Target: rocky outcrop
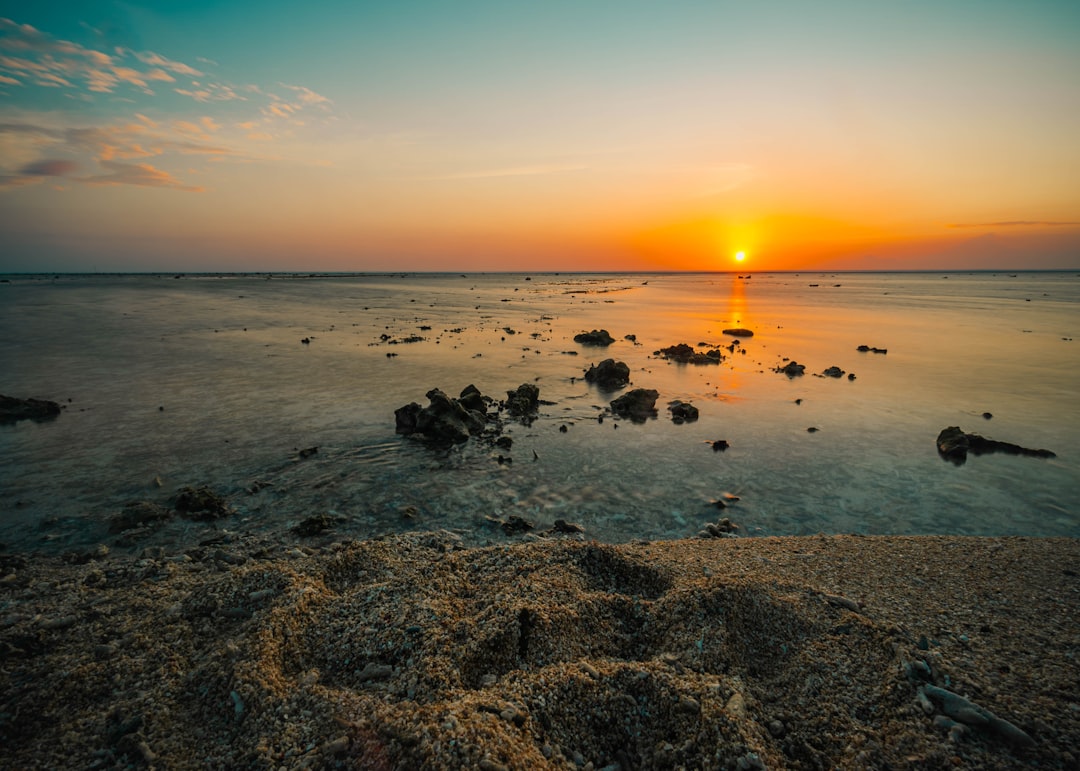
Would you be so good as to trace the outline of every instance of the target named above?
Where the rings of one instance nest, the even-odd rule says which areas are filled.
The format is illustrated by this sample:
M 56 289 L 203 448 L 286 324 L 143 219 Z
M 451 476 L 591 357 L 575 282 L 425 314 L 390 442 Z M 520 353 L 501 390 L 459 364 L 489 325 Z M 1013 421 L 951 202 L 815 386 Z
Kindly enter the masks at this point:
M 1057 457 L 1054 452 L 1043 449 L 1028 449 L 1015 444 L 985 438 L 977 434 L 963 432 L 961 428 L 954 426 L 943 429 L 937 438 L 937 449 L 941 457 L 958 465 L 965 463 L 969 452 L 975 455 L 980 455 L 998 452 L 1009 454 L 1046 458 Z
M 840 367 L 836 366 L 832 366 L 823 371 L 822 375 L 828 377 L 840 379 L 845 373 Z
M 467 441 L 469 437 L 483 431 L 486 423 L 486 411 L 470 410 L 465 404 L 477 405 L 475 396 L 480 394 L 472 385 L 463 391 L 463 399 L 453 399 L 437 388 L 426 393 L 430 405 L 422 408 L 414 402 L 395 410 L 396 432 L 404 435 L 419 434 L 432 442 L 449 444 Z
M 888 354 L 888 349 L 871 346 L 863 344 L 865 345 L 859 345 L 856 349 L 860 352 L 869 352 L 877 354 Z
M 0 424 L 14 423 L 20 420 L 31 420 L 40 421 L 52 419 L 59 415 L 61 411 L 60 405 L 56 402 L 31 398 L 24 399 L 0 395 Z
M 730 328 L 722 330 L 723 334 L 739 337 L 751 337 L 755 334 L 752 330 L 744 328 Z
M 654 389 L 643 389 L 639 388 L 631 391 L 610 402 L 610 408 L 616 415 L 627 417 L 636 422 L 642 422 L 648 418 L 656 416 L 655 403 L 660 394 Z
M 805 365 L 800 364 L 793 360 L 792 360 L 779 367 L 775 368 L 776 372 L 784 374 L 790 377 L 800 376 L 804 374 L 805 370 Z
M 604 390 L 617 390 L 626 386 L 629 382 L 629 366 L 623 362 L 612 359 L 605 359 L 597 365 L 591 365 L 589 370 L 584 375 L 586 381 L 594 384 Z
M 602 346 L 608 346 L 615 342 L 614 338 L 609 334 L 607 330 L 602 329 L 598 330 L 593 330 L 589 332 L 583 332 L 576 335 L 573 341 L 584 344 Z
M 719 364 L 722 359 L 720 351 L 716 349 L 703 352 L 699 352 L 685 342 L 654 351 L 654 355 L 662 358 L 680 363 L 685 363 L 701 365 L 706 364 Z

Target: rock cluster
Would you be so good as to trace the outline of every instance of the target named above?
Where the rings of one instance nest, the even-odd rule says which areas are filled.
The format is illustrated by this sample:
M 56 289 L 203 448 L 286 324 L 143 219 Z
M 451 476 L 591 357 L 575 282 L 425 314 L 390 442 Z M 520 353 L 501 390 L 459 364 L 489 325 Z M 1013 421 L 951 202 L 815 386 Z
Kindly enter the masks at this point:
M 509 415 L 528 424 L 535 418 L 539 404 L 539 387 L 532 383 L 526 383 L 507 393 L 507 400 L 498 403 L 483 394 L 473 385 L 467 386 L 455 400 L 437 388 L 428 391 L 429 406 L 423 407 L 414 401 L 395 410 L 396 433 L 407 435 L 416 435 L 437 445 L 449 445 L 465 442 L 471 437 L 486 435 L 499 446 L 508 449 L 512 441 L 499 435 L 502 430 L 501 414 L 504 410 Z
M 804 374 L 805 370 L 805 365 L 800 364 L 793 360 L 790 360 L 785 364 L 774 369 L 774 371 L 784 374 L 790 377 L 800 376 Z
M 696 351 L 691 345 L 681 343 L 654 351 L 654 355 L 662 358 L 680 363 L 687 363 L 699 365 L 710 364 L 719 364 L 722 359 L 722 355 L 718 349 L 701 352 Z

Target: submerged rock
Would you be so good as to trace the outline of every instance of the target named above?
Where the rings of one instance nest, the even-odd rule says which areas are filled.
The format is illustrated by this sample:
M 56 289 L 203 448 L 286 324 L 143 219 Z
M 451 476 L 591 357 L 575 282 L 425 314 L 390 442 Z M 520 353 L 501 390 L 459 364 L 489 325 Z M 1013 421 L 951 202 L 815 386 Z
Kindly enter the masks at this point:
M 31 420 L 40 421 L 52 419 L 60 414 L 61 408 L 59 404 L 53 401 L 30 398 L 24 399 L 0 395 L 0 424 L 14 423 L 20 420 Z
M 343 517 L 326 514 L 319 514 L 307 518 L 291 529 L 293 533 L 301 537 L 309 537 L 321 534 L 336 527 L 338 525 L 343 523 L 347 520 Z
M 678 424 L 695 421 L 699 418 L 699 411 L 694 405 L 677 400 L 669 404 L 668 408 L 672 415 L 672 419 L 674 423 Z
M 615 342 L 614 338 L 604 329 L 594 330 L 588 332 L 583 332 L 575 335 L 574 341 L 583 344 L 603 346 L 607 346 Z
M 842 377 L 846 373 L 840 367 L 836 366 L 832 366 L 823 371 L 822 375 L 828 377 L 838 378 Z
M 224 498 L 205 486 L 197 488 L 187 486 L 178 491 L 173 507 L 179 512 L 186 515 L 195 520 L 212 520 L 228 516 L 234 513 L 227 505 Z
M 631 391 L 610 402 L 610 407 L 615 414 L 626 417 L 637 422 L 642 422 L 649 417 L 654 417 L 658 413 L 654 406 L 659 394 L 655 389 L 643 389 L 639 388 Z
M 662 358 L 680 363 L 687 363 L 699 365 L 706 364 L 719 364 L 722 359 L 722 354 L 716 348 L 705 352 L 699 352 L 685 342 L 654 351 L 654 355 Z
M 524 383 L 514 390 L 507 392 L 508 396 L 506 403 L 507 409 L 511 416 L 524 417 L 534 415 L 537 411 L 539 403 L 539 387 L 532 383 Z
M 122 511 L 110 519 L 109 526 L 109 533 L 118 533 L 153 523 L 164 521 L 172 516 L 172 512 L 165 507 L 146 501 L 137 501 L 126 504 Z
M 805 370 L 805 365 L 799 364 L 793 360 L 786 363 L 785 365 L 775 368 L 776 372 L 784 374 L 789 377 L 800 376 L 804 374 Z
M 608 358 L 602 361 L 597 365 L 591 365 L 589 370 L 584 373 L 585 381 L 596 384 L 600 388 L 606 390 L 615 390 L 625 387 L 629 382 L 630 371 L 628 365 L 623 362 Z
M 887 354 L 888 350 L 884 348 L 880 348 L 872 346 L 866 345 L 859 345 L 856 349 L 860 352 L 871 352 L 877 354 Z
M 752 330 L 744 328 L 731 328 L 722 330 L 722 333 L 725 334 L 737 337 L 751 337 L 755 334 Z
M 1052 458 L 1057 456 L 1050 450 L 1025 448 L 1015 444 L 985 438 L 977 434 L 963 432 L 961 428 L 953 426 L 943 429 L 939 434 L 936 442 L 939 455 L 957 465 L 965 463 L 969 452 L 976 455 L 987 454 L 997 452 L 1034 457 Z

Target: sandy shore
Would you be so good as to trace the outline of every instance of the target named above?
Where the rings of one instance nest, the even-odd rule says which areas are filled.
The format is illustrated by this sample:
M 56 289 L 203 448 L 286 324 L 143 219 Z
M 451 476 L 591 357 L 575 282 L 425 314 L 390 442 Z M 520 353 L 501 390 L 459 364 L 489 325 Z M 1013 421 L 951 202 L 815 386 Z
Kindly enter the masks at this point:
M 7 768 L 664 768 L 1077 768 L 1080 756 L 1080 541 L 1073 539 L 914 537 L 822 537 L 693 540 L 617 545 L 550 539 L 464 550 L 451 533 L 427 533 L 309 548 L 238 541 L 195 548 L 185 554 L 95 558 L 75 565 L 58 558 L 0 554 L 0 766 Z

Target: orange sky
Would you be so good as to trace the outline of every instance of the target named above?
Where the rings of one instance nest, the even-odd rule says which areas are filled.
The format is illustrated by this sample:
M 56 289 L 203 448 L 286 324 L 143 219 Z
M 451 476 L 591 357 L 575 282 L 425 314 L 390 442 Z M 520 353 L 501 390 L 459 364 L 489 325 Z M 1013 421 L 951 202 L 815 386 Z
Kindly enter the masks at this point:
M 989 2 L 969 9 L 926 1 L 881 8 L 854 2 L 786 3 L 767 9 L 745 4 L 551 4 L 525 9 L 487 2 L 405 9 L 311 2 L 299 16 L 290 3 L 135 2 L 122 7 L 71 1 L 19 8 L 18 18 L 0 19 L 0 270 L 715 270 L 1080 268 L 1080 5 L 1043 0 L 1022 4 Z

